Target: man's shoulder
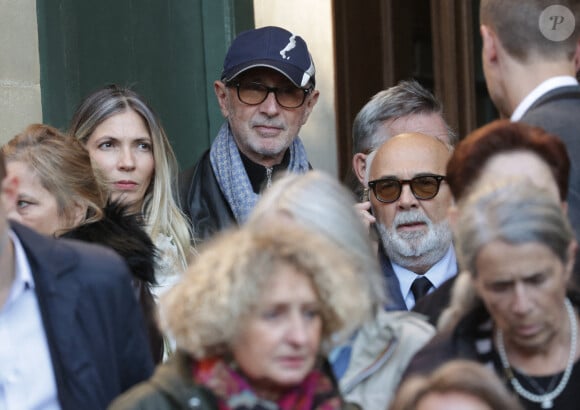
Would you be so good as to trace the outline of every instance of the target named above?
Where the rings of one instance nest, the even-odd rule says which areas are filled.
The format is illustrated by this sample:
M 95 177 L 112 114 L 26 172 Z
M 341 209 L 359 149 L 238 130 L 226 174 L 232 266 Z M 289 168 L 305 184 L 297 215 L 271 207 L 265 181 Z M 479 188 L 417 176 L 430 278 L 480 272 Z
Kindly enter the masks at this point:
M 532 125 L 541 127 L 550 132 L 560 136 L 561 138 L 566 139 L 567 132 L 576 132 L 576 128 L 580 123 L 580 116 L 577 115 L 580 108 L 580 86 L 567 86 L 554 89 L 541 96 L 523 115 L 519 121 Z
M 211 236 L 217 232 L 234 224 L 235 220 L 233 213 L 223 194 L 220 186 L 212 167 L 210 159 L 210 154 L 208 149 L 202 156 L 195 165 L 184 171 L 180 174 L 179 183 L 179 187 L 181 206 L 184 212 L 188 217 L 192 224 L 196 238 L 201 239 L 205 239 Z
M 128 267 L 121 257 L 112 250 L 103 246 L 71 239 L 59 238 L 54 238 L 42 235 L 28 228 L 14 223 L 11 226 L 22 245 L 31 266 L 41 266 L 46 269 L 54 271 L 58 275 L 64 274 L 77 276 L 81 282 L 98 282 L 107 283 L 116 282 L 115 278 L 124 280 L 130 277 Z
M 187 187 L 195 178 L 199 177 L 199 173 L 206 173 L 209 171 L 213 171 L 211 168 L 210 154 L 210 150 L 208 148 L 195 163 L 179 173 L 179 178 L 180 186 Z

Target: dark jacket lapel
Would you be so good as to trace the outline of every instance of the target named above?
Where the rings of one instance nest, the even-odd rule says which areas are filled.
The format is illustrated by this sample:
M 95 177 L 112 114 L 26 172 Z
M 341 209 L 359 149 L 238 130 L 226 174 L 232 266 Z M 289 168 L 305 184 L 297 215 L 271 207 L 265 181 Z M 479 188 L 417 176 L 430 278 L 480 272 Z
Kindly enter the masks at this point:
M 87 354 L 87 349 L 78 333 L 79 324 L 76 319 L 80 293 L 80 285 L 73 273 L 75 268 L 78 264 L 78 254 L 69 247 L 63 245 L 60 241 L 49 239 L 23 226 L 12 223 L 12 228 L 20 240 L 27 256 L 35 283 L 35 288 L 50 352 L 58 390 L 58 395 L 63 409 L 76 408 L 79 395 L 95 396 L 91 391 L 100 387 L 94 385 L 95 377 L 85 381 L 84 375 L 94 372 L 93 365 Z
M 400 284 L 389 259 L 384 252 L 382 244 L 379 244 L 379 260 L 385 281 L 387 295 L 388 299 L 384 309 L 389 310 L 408 310 L 403 296 L 400 289 Z

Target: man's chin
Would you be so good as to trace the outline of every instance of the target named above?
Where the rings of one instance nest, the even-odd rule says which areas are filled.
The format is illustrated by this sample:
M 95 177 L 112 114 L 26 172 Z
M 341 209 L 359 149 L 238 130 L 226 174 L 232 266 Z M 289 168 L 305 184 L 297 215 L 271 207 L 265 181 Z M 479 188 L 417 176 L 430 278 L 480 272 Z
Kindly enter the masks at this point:
M 405 245 L 413 248 L 419 246 L 421 241 L 427 233 L 425 230 L 406 230 L 402 231 L 397 231 L 397 240 L 405 243 Z

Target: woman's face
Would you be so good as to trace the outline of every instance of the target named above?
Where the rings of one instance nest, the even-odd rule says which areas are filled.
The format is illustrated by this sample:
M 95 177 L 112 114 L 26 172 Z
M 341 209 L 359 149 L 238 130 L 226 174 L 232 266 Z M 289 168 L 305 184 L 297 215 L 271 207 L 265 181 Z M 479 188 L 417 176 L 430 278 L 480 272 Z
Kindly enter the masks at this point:
M 127 110 L 110 117 L 97 126 L 86 142 L 86 146 L 94 166 L 100 169 L 106 179 L 113 200 L 120 200 L 123 204 L 131 204 L 131 210 L 136 212 L 140 211 L 145 196 L 153 177 L 155 164 L 153 154 L 153 143 L 145 123 L 141 116 L 131 109 Z
M 51 193 L 42 186 L 39 178 L 27 164 L 21 161 L 9 161 L 6 165 L 8 175 L 17 177 L 18 181 L 17 195 L 16 202 L 11 204 L 5 204 L 9 218 L 29 227 L 43 234 L 52 235 L 58 231 L 67 227 L 68 222 L 64 216 L 58 214 L 57 200 Z
M 552 250 L 543 244 L 532 242 L 513 245 L 500 240 L 495 240 L 485 245 L 479 252 L 475 261 L 477 274 L 474 282 L 478 293 L 484 302 L 497 328 L 502 331 L 507 349 L 516 349 L 521 352 L 538 353 L 549 349 L 568 328 L 568 321 L 564 304 L 566 285 L 571 273 L 573 262 L 564 264 Z
M 299 384 L 313 368 L 320 347 L 322 326 L 319 299 L 309 278 L 301 272 L 286 264 L 281 264 L 276 270 L 266 284 L 256 307 L 243 324 L 240 333 L 233 344 L 232 350 L 235 361 L 257 391 L 265 391 L 269 393 Z

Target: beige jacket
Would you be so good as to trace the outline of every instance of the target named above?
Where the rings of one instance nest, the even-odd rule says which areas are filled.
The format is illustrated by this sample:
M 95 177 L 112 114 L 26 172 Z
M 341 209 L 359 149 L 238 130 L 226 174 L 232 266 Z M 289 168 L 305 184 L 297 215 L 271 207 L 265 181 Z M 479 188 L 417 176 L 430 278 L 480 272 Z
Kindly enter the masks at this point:
M 344 375 L 339 382 L 341 391 L 346 402 L 354 403 L 365 410 L 383 410 L 387 409 L 397 390 L 401 377 L 410 361 L 416 352 L 428 342 L 435 333 L 435 328 L 427 322 L 423 316 L 416 313 L 404 311 L 385 311 L 381 310 L 372 321 L 367 322 L 358 332 L 353 343 L 350 363 Z

